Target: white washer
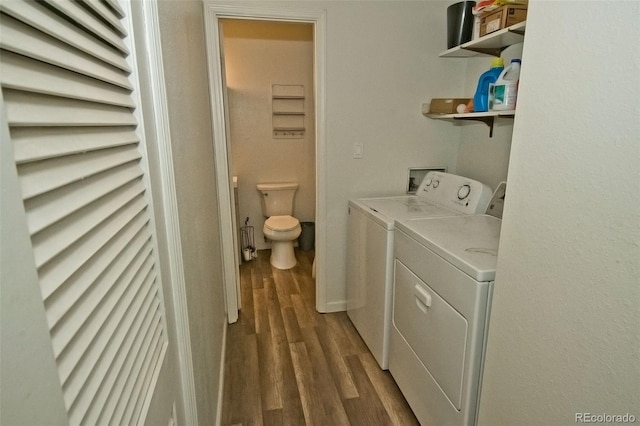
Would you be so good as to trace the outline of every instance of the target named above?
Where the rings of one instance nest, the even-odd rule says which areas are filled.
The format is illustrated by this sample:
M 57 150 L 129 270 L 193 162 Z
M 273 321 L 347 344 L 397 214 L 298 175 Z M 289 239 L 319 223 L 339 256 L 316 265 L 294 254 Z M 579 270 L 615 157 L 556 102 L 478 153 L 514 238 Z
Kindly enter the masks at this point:
M 486 338 L 486 331 L 496 266 L 501 220 L 490 215 L 466 215 L 462 216 L 397 221 L 395 232 L 395 265 L 393 298 L 393 316 L 389 362 L 389 369 L 419 421 L 424 424 L 473 425 L 475 421 Z
M 424 178 L 415 195 L 349 200 L 347 294 L 347 312 L 350 319 L 367 345 L 382 369 L 388 369 L 390 330 L 391 324 L 393 269 L 393 233 L 395 220 L 428 217 L 442 217 L 483 212 L 487 205 L 491 194 L 490 188 L 479 182 L 463 177 L 442 172 L 429 172 Z

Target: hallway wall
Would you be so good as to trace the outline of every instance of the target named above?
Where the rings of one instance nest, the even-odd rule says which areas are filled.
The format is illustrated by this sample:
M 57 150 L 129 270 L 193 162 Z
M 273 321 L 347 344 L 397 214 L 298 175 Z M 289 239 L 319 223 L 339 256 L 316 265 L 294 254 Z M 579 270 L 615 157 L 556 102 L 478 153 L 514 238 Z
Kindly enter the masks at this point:
M 231 150 L 231 174 L 238 176 L 239 207 L 240 227 L 247 216 L 254 227 L 256 248 L 263 249 L 271 246 L 263 240 L 262 228 L 265 220 L 262 211 L 260 194 L 256 188 L 256 183 L 294 181 L 300 184 L 294 200 L 294 216 L 301 221 L 315 221 L 315 125 L 313 64 L 314 60 L 313 25 L 309 24 L 239 20 L 225 20 L 223 24 L 225 65 L 228 90 Z M 272 84 L 304 85 L 305 134 L 302 139 L 274 138 L 272 128 Z
M 630 48 L 629 40 L 640 40 L 640 2 L 554 2 L 538 1 L 530 3 L 524 52 L 526 63 L 522 70 L 509 169 L 509 193 L 504 210 L 478 423 L 482 425 L 530 424 L 571 425 L 578 423 L 616 423 L 616 420 L 594 420 L 603 414 L 640 416 L 640 335 L 637 330 L 640 319 L 640 244 L 640 171 L 638 167 L 640 124 L 640 49 Z M 571 73 L 563 73 L 548 64 L 571 64 Z M 593 82 L 606 82 L 607 96 L 598 96 L 599 88 Z M 610 58 L 623 58 L 612 77 Z M 597 33 L 598 37 L 576 37 L 576 35 Z M 590 422 L 588 416 L 577 417 L 577 413 L 593 413 Z
M 222 277 L 221 252 L 213 155 L 212 131 L 208 92 L 202 88 L 208 87 L 206 71 L 206 59 L 202 2 L 195 0 L 158 1 L 169 115 L 179 214 L 189 322 L 199 424 L 214 424 L 217 412 L 223 333 L 226 321 Z

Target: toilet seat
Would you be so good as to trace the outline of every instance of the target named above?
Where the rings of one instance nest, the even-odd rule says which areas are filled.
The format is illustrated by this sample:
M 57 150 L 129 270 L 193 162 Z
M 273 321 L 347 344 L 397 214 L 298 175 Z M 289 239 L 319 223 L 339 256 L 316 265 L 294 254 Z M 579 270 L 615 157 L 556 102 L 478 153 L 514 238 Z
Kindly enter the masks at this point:
M 272 216 L 268 218 L 265 222 L 265 228 L 266 228 L 275 232 L 283 232 L 292 230 L 299 226 L 299 220 L 289 215 L 283 215 L 281 216 Z

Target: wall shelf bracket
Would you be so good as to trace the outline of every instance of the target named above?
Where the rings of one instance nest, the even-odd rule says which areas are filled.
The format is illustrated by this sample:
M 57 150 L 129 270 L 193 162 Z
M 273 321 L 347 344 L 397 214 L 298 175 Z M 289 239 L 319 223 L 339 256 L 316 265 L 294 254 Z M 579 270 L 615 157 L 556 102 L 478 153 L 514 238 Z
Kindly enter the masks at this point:
M 467 47 L 466 49 L 471 51 L 490 56 L 499 57 L 500 57 L 502 52 L 507 47 L 493 48 L 489 48 L 471 47 Z
M 455 117 L 454 120 L 464 120 L 479 121 L 485 123 L 489 128 L 489 137 L 492 137 L 493 135 L 494 120 L 495 116 L 485 116 L 481 117 Z

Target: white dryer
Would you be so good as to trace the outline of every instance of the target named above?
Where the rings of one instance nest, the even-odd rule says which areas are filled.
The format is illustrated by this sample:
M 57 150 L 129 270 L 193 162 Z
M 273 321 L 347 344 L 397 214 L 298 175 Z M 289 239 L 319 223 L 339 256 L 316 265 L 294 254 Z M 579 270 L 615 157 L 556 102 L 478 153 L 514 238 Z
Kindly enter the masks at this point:
M 395 232 L 395 265 L 393 299 L 393 316 L 389 362 L 389 370 L 421 424 L 471 425 L 475 423 L 492 289 L 495 275 L 501 220 L 490 215 L 466 215 L 462 216 L 397 221 Z
M 382 369 L 388 368 L 392 305 L 394 226 L 395 221 L 428 217 L 444 217 L 483 212 L 488 204 L 491 193 L 489 187 L 477 181 L 444 172 L 428 172 L 414 195 L 353 200 L 349 201 L 347 292 L 347 314 Z

